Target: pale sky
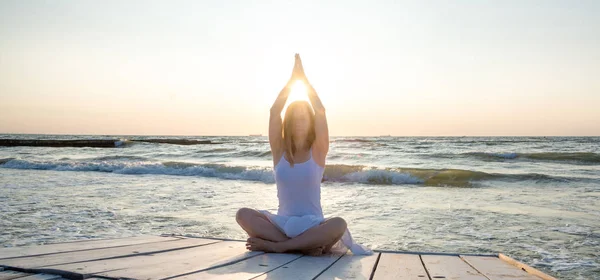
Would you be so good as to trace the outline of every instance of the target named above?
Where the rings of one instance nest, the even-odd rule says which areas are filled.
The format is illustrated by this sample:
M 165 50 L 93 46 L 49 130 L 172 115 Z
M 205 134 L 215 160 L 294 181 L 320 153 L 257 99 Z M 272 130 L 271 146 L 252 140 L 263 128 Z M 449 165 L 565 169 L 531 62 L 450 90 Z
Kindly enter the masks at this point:
M 491 1 L 251 1 L 49 1 L 3 0 L 0 4 L 0 133 L 203 135 L 230 135 L 267 134 L 269 109 L 291 72 L 295 51 L 301 54 L 307 75 L 326 106 L 331 135 L 363 136 L 391 135 L 395 136 L 582 135 L 600 135 L 600 1 L 503 0 Z

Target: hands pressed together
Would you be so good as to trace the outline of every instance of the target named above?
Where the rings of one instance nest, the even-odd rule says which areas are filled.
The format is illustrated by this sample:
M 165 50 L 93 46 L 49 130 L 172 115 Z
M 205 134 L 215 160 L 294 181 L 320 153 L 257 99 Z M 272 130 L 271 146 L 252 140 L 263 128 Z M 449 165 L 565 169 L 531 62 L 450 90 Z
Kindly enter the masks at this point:
M 300 81 L 304 83 L 308 88 L 312 88 L 309 83 L 303 68 L 302 62 L 299 54 L 297 52 L 295 55 L 295 62 L 291 76 L 287 83 L 286 87 L 291 87 L 296 81 Z

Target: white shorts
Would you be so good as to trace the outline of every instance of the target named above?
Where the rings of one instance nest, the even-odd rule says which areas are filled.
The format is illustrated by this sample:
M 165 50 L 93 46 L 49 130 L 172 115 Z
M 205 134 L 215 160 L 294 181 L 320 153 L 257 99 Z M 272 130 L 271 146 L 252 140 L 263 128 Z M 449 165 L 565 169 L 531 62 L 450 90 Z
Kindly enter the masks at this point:
M 273 214 L 266 210 L 257 210 L 266 216 L 269 220 L 274 225 L 289 238 L 293 238 L 301 234 L 307 230 L 322 223 L 327 219 L 316 215 L 292 216 L 286 216 Z M 345 253 L 348 249 L 355 255 L 371 255 L 373 252 L 369 249 L 361 245 L 354 242 L 349 230 L 347 229 L 339 241 L 332 247 L 331 251 L 335 253 Z

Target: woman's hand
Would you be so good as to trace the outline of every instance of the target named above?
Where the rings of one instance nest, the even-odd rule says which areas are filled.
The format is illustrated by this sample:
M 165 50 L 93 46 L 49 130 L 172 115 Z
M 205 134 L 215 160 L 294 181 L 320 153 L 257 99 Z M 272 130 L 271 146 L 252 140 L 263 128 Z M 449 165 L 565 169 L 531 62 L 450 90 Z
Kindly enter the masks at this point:
M 292 84 L 296 81 L 302 81 L 308 84 L 308 81 L 304 71 L 301 59 L 298 53 L 296 53 L 295 56 L 295 62 L 290 80 L 289 79 L 288 84 Z

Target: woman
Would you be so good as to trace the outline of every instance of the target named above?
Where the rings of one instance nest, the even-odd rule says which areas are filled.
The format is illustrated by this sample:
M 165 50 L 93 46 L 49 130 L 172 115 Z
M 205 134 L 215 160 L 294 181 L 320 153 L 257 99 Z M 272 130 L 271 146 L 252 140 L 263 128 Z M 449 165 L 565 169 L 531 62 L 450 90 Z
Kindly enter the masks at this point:
M 247 208 L 239 209 L 236 215 L 237 222 L 250 236 L 246 245 L 248 250 L 283 253 L 293 251 L 313 255 L 319 255 L 330 252 L 334 247 L 342 249 L 342 245 L 356 254 L 370 254 L 370 250 L 353 243 L 345 221 L 338 217 L 324 219 L 320 201 L 320 186 L 325 166 L 326 157 L 329 147 L 329 137 L 325 109 L 314 88 L 310 85 L 304 72 L 300 56 L 296 54 L 292 76 L 271 107 L 269 127 L 269 141 L 273 158 L 274 170 L 279 202 L 279 206 L 277 216 L 265 210 L 259 211 Z M 281 119 L 281 113 L 290 93 L 291 87 L 297 81 L 303 82 L 308 90 L 308 96 L 311 104 L 305 101 L 296 101 L 291 103 L 286 110 L 284 120 Z M 337 243 L 341 238 L 342 244 Z

